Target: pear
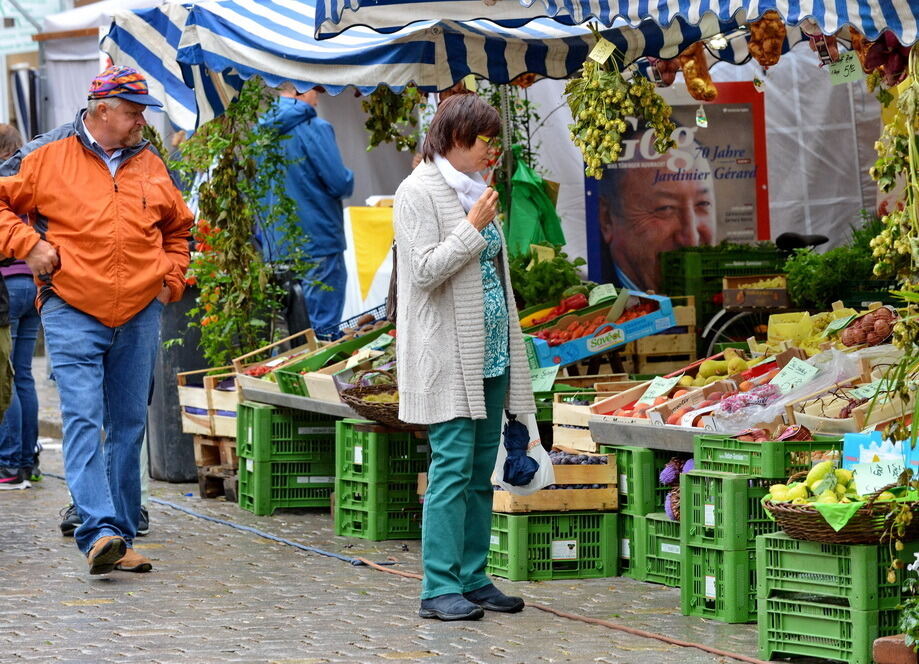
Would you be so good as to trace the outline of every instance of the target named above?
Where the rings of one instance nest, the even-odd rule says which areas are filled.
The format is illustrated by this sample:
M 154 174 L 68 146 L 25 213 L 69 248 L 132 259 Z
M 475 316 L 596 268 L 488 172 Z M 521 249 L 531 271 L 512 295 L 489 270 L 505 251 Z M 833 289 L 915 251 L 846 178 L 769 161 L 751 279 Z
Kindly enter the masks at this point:
M 749 368 L 747 362 L 740 357 L 732 357 L 727 364 L 727 371 L 728 375 L 734 375 L 745 371 Z
M 841 497 L 845 495 L 847 492 L 847 486 L 843 484 L 837 484 L 835 488 L 835 492 L 837 496 Z
M 774 495 L 777 493 L 784 493 L 788 491 L 788 487 L 783 484 L 774 484 L 769 487 L 769 492 Z
M 794 502 L 798 499 L 805 499 L 808 495 L 808 488 L 805 484 L 801 483 L 793 487 L 789 487 L 787 494 L 788 498 L 795 504 L 800 504 Z
M 808 473 L 805 481 L 809 486 L 825 477 L 826 475 L 832 471 L 833 465 L 833 461 L 823 461 L 813 466 Z
M 888 491 L 884 491 L 878 496 L 877 501 L 886 501 L 895 500 L 896 496 L 892 493 Z
M 837 478 L 838 483 L 847 484 L 852 481 L 852 471 L 845 469 L 836 469 L 834 472 Z
M 694 380 L 692 376 L 687 375 L 683 375 L 678 381 L 678 385 L 682 387 L 690 387 L 694 385 Z
M 823 492 L 818 496 L 816 502 L 819 503 L 837 503 L 838 499 L 837 495 L 834 490 L 830 489 Z
M 798 505 L 803 504 L 807 504 L 808 501 L 804 498 L 798 497 L 799 498 L 794 498 L 790 503 Z
M 716 361 L 712 360 L 706 360 L 701 363 L 698 372 L 698 376 L 703 378 L 707 378 L 711 376 L 716 374 Z

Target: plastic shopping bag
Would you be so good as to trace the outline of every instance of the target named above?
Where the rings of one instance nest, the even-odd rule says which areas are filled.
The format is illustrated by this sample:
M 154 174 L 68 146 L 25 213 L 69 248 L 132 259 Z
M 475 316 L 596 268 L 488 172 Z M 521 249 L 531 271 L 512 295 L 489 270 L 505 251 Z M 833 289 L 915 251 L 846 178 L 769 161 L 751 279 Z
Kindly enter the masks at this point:
M 554 483 L 555 479 L 551 460 L 540 441 L 535 415 L 524 415 L 519 417 L 505 413 L 502 429 L 503 433 L 492 478 L 493 484 L 517 495 L 528 495 Z

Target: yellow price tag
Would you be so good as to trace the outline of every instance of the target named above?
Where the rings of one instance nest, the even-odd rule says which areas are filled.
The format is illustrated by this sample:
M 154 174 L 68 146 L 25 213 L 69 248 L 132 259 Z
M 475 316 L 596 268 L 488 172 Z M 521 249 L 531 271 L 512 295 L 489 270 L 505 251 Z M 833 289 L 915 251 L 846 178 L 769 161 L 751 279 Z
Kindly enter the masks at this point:
M 601 38 L 588 55 L 589 58 L 601 64 L 605 62 L 611 56 L 615 49 L 614 44 L 603 38 Z

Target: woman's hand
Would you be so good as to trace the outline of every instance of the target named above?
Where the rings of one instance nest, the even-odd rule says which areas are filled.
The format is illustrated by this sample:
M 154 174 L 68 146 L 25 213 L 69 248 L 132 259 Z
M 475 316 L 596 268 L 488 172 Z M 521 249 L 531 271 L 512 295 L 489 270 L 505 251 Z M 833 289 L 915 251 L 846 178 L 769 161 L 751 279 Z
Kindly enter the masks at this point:
M 467 219 L 477 230 L 482 231 L 494 218 L 497 211 L 498 195 L 497 191 L 489 187 L 482 194 L 469 211 L 467 215 Z

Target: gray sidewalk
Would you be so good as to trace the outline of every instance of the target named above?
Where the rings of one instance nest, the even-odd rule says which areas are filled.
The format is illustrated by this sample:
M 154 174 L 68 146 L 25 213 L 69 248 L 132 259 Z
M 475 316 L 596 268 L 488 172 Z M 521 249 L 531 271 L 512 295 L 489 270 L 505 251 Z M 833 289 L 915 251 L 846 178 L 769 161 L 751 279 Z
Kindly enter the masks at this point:
M 151 534 L 137 541 L 137 549 L 155 561 L 152 574 L 117 573 L 92 578 L 72 539 L 60 537 L 58 511 L 68 502 L 64 482 L 48 476 L 31 490 L 0 492 L 0 581 L 5 602 L 0 610 L 0 661 L 79 662 L 270 662 L 308 664 L 339 662 L 563 662 L 708 664 L 733 660 L 556 616 L 531 607 L 516 615 L 489 614 L 479 622 L 445 623 L 417 618 L 419 582 L 302 550 L 174 509 L 158 500 L 344 556 L 392 563 L 393 570 L 419 572 L 419 541 L 374 542 L 335 536 L 329 512 L 300 510 L 260 518 L 223 501 L 199 499 L 196 485 L 151 481 Z M 562 611 L 584 615 L 756 657 L 756 625 L 727 625 L 679 615 L 679 590 L 623 578 L 533 583 L 496 581 L 503 589 Z M 52 443 L 41 458 L 45 471 L 62 474 L 59 446 Z

